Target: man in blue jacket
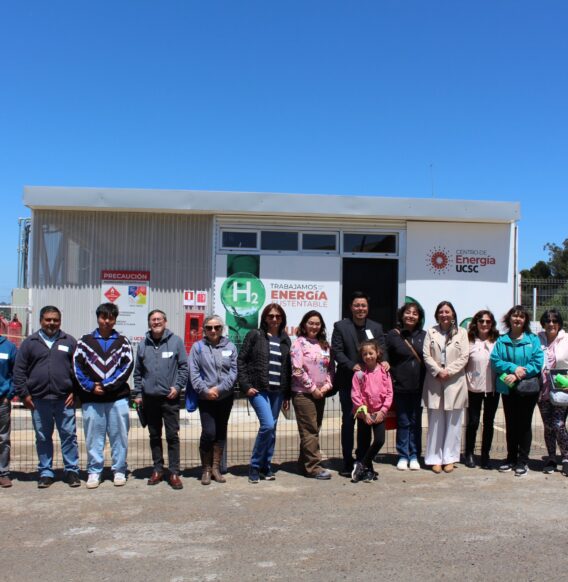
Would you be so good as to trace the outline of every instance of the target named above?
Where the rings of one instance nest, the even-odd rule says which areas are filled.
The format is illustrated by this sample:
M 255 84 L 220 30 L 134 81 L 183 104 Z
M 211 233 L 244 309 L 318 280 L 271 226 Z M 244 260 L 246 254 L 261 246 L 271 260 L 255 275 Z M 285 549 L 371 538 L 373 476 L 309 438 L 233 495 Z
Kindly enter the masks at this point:
M 11 442 L 10 441 L 11 400 L 14 395 L 14 391 L 12 377 L 16 354 L 16 346 L 4 337 L 0 336 L 0 487 L 7 488 L 12 486 L 9 471 Z
M 53 454 L 53 436 L 54 424 L 58 430 L 67 482 L 72 487 L 80 486 L 79 473 L 79 457 L 76 433 L 74 398 L 74 389 L 75 385 L 72 370 L 72 358 L 76 345 L 76 340 L 61 329 L 61 312 L 56 306 L 45 306 L 40 311 L 40 330 L 23 341 L 17 354 L 14 368 L 13 379 L 16 392 L 25 407 L 31 411 L 36 438 L 39 477 L 38 488 L 48 488 L 54 482 L 54 473 L 52 468 Z
M 182 339 L 167 329 L 167 317 L 163 311 L 156 309 L 148 314 L 149 331 L 138 347 L 134 376 L 134 393 L 137 406 L 141 406 L 148 425 L 154 470 L 147 484 L 156 485 L 162 481 L 164 464 L 162 440 L 162 425 L 164 425 L 168 450 L 169 473 L 168 482 L 173 489 L 182 489 L 183 485 L 179 476 L 180 468 L 179 417 L 181 390 L 187 385 L 188 369 L 187 356 Z

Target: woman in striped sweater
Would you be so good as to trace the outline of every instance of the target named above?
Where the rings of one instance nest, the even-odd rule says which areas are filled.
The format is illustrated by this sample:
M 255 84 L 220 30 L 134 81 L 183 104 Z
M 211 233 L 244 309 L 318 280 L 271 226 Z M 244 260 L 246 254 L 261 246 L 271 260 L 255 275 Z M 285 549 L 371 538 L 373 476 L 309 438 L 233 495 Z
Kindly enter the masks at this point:
M 276 430 L 280 409 L 289 407 L 291 378 L 290 349 L 291 342 L 285 331 L 286 323 L 286 315 L 282 307 L 274 302 L 264 308 L 261 317 L 260 329 L 250 331 L 245 338 L 239 354 L 238 363 L 238 377 L 241 390 L 245 393 L 257 415 L 260 425 L 250 460 L 249 482 L 258 483 L 260 479 L 274 480 L 275 476 L 271 464 L 276 442 Z

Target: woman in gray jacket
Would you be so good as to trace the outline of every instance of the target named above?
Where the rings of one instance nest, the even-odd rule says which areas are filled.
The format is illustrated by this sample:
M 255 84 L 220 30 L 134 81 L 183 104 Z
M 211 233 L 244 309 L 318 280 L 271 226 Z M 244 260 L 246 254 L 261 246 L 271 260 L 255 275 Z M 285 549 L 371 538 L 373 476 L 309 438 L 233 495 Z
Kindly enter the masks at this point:
M 224 323 L 220 316 L 212 315 L 204 319 L 203 330 L 204 339 L 193 345 L 189 358 L 189 373 L 192 386 L 199 398 L 198 403 L 202 427 L 202 433 L 200 439 L 200 452 L 202 464 L 202 485 L 209 485 L 212 478 L 219 483 L 227 482 L 220 472 L 220 466 L 226 441 L 228 422 L 233 404 L 235 383 L 237 376 L 237 351 L 235 345 L 223 336 Z

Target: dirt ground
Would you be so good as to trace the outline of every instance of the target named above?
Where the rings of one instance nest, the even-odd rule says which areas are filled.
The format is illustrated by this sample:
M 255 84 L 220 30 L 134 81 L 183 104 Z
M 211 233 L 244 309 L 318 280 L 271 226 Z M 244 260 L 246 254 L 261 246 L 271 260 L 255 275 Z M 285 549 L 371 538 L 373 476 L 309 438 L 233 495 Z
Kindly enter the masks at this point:
M 567 576 L 566 548 L 568 543 L 568 479 L 559 473 L 547 476 L 540 472 L 541 462 L 533 462 L 529 475 L 523 478 L 461 466 L 451 474 L 434 475 L 431 471 L 398 472 L 389 458 L 376 466 L 381 476 L 375 483 L 353 483 L 334 472 L 329 482 L 319 482 L 298 476 L 294 462 L 282 464 L 275 481 L 249 485 L 244 465 L 231 470 L 226 484 L 200 485 L 196 469 L 183 474 L 185 489 L 175 492 L 165 483 L 152 487 L 146 486 L 147 471 L 134 471 L 125 487 L 118 488 L 106 479 L 98 490 L 72 489 L 58 481 L 48 490 L 37 490 L 36 474 L 17 473 L 13 488 L 0 490 L 0 511 L 2 527 L 2 579 L 12 581 L 41 579 L 47 581 L 162 580 L 176 582 L 211 580 L 320 580 L 369 579 L 565 580 Z

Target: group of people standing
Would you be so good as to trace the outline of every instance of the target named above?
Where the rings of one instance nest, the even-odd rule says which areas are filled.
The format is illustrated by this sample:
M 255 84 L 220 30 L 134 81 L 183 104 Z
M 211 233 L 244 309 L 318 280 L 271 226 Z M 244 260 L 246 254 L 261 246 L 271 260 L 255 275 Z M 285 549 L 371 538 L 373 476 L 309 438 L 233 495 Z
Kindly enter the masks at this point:
M 75 397 L 79 399 L 82 409 L 87 455 L 88 487 L 98 486 L 103 468 L 105 439 L 108 434 L 112 452 L 114 484 L 120 486 L 126 483 L 130 390 L 127 382 L 134 364 L 132 348 L 128 339 L 114 330 L 118 309 L 113 303 L 99 305 L 96 312 L 98 327 L 78 341 L 61 329 L 61 312 L 56 306 L 45 306 L 40 311 L 40 329 L 24 340 L 17 352 L 9 347 L 7 341 L 0 337 L 0 348 L 5 356 L 0 358 L 3 390 L 0 394 L 2 409 L 0 432 L 0 487 L 8 487 L 12 485 L 9 474 L 10 438 L 10 400 L 15 394 L 30 412 L 35 433 L 39 476 L 38 487 L 44 489 L 50 487 L 54 481 L 53 460 L 53 433 L 56 426 L 59 434 L 66 480 L 70 487 L 80 487 L 79 468 L 79 453 L 76 434 Z
M 194 344 L 188 357 L 182 340 L 168 329 L 166 313 L 155 308 L 148 316 L 149 330 L 134 356 L 129 340 L 114 329 L 119 309 L 110 302 L 96 308 L 97 328 L 77 341 L 61 329 L 61 313 L 57 307 L 47 306 L 40 311 L 40 330 L 26 339 L 18 350 L 0 335 L 0 487 L 11 487 L 9 472 L 10 438 L 10 400 L 16 393 L 31 412 L 38 456 L 39 488 L 47 488 L 54 482 L 52 432 L 58 428 L 66 480 L 72 488 L 81 485 L 75 418 L 75 397 L 82 407 L 87 457 L 87 488 L 99 487 L 103 470 L 106 434 L 111 446 L 113 480 L 116 487 L 126 484 L 130 393 L 128 379 L 134 369 L 134 397 L 141 418 L 148 426 L 153 465 L 149 486 L 166 480 L 174 490 L 184 488 L 180 475 L 179 414 L 183 389 L 196 393 L 202 429 L 199 445 L 203 485 L 226 482 L 221 469 L 237 382 L 258 417 L 259 428 L 250 457 L 249 483 L 276 479 L 272 464 L 280 409 L 294 406 L 300 440 L 299 466 L 304 476 L 318 480 L 330 480 L 331 472 L 323 466 L 319 440 L 326 398 L 338 393 L 341 409 L 342 474 L 356 482 L 377 480 L 373 460 L 384 444 L 387 413 L 394 404 L 397 423 L 397 470 L 420 470 L 423 405 L 427 409 L 428 427 L 424 461 L 436 474 L 452 472 L 461 455 L 462 424 L 467 409 L 464 462 L 467 467 L 476 468 L 475 443 L 483 409 L 480 467 L 490 469 L 494 419 L 502 396 L 506 428 L 507 458 L 498 470 L 526 476 L 532 437 L 532 415 L 537 402 L 543 419 L 548 457 L 543 471 L 556 471 L 556 445 L 560 447 L 563 474 L 568 475 L 568 434 L 566 427 L 568 408 L 554 403 L 549 396 L 554 389 L 552 371 L 568 372 L 568 340 L 559 311 L 548 309 L 540 319 L 544 331 L 537 336 L 531 332 L 528 312 L 521 306 L 513 306 L 501 320 L 506 332 L 500 336 L 494 315 L 486 309 L 475 313 L 467 330 L 460 327 L 454 305 L 444 300 L 435 309 L 436 325 L 424 331 L 425 314 L 418 302 L 405 303 L 397 312 L 397 326 L 385 335 L 381 325 L 369 319 L 369 297 L 357 291 L 350 300 L 351 317 L 335 322 L 330 341 L 322 315 L 314 310 L 307 312 L 298 324 L 294 343 L 286 333 L 287 317 L 281 305 L 272 302 L 262 310 L 259 328 L 249 331 L 239 351 L 224 334 L 224 322 L 217 314 L 204 319 L 203 338 Z M 164 466 L 162 436 L 164 427 L 168 453 L 168 472 Z M 353 459 L 355 424 L 358 438 Z

